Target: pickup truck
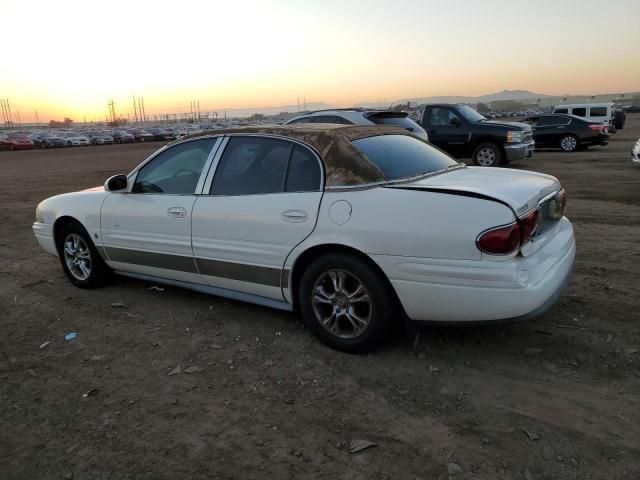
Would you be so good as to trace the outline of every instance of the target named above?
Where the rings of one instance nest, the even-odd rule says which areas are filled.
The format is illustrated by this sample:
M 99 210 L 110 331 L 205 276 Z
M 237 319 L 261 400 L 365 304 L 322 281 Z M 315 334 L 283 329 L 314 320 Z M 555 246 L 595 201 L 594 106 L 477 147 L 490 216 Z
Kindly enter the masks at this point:
M 476 165 L 483 166 L 497 166 L 519 159 L 532 156 L 535 144 L 533 140 L 531 126 L 522 123 L 490 121 L 467 105 L 455 104 L 429 104 L 424 108 L 421 125 L 427 131 L 430 143 L 438 147 L 456 158 L 471 158 Z

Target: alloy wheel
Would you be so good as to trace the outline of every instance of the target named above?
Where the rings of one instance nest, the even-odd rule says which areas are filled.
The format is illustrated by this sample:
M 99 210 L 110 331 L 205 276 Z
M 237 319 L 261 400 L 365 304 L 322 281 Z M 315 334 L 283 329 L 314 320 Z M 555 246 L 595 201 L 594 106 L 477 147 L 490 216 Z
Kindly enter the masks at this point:
M 75 233 L 71 233 L 65 238 L 64 245 L 64 259 L 70 273 L 78 280 L 82 281 L 87 279 L 91 274 L 92 263 L 91 254 L 88 246 L 84 239 L 79 235 Z
M 360 336 L 367 328 L 371 321 L 373 308 L 371 299 L 365 286 L 356 276 L 345 270 L 336 269 L 327 271 L 320 275 L 314 284 L 311 295 L 312 305 L 315 316 L 322 327 L 332 335 L 342 339 L 352 339 Z
M 571 136 L 567 136 L 562 138 L 561 142 L 561 146 L 562 150 L 567 151 L 574 151 L 577 147 L 577 141 L 575 137 Z

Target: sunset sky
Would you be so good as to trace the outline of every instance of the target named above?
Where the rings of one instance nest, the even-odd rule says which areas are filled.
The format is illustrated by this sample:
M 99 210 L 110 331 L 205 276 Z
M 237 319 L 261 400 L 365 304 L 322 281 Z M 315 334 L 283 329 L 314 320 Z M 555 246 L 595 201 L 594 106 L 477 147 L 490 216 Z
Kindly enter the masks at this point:
M 31 121 L 37 109 L 41 121 L 68 115 L 76 120 L 105 119 L 108 101 L 114 99 L 117 113 L 132 113 L 131 95 L 144 96 L 147 114 L 188 111 L 190 100 L 199 99 L 202 111 L 295 104 L 298 96 L 308 101 L 342 105 L 436 95 L 479 95 L 506 89 L 524 89 L 546 94 L 627 92 L 640 91 L 640 0 L 468 0 L 446 1 L 416 0 L 386 0 L 152 1 L 64 1 L 0 0 L 2 55 L 0 66 L 0 98 L 9 98 L 13 112 L 20 111 L 22 121 Z

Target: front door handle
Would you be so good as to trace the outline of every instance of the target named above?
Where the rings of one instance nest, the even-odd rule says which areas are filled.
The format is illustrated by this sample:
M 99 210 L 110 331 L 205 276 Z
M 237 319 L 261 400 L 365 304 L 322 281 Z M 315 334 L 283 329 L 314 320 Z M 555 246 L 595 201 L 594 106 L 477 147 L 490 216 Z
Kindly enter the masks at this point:
M 186 209 L 185 209 L 181 207 L 170 207 L 167 211 L 167 215 L 171 217 L 178 218 L 182 218 L 186 217 L 187 213 Z
M 308 219 L 308 215 L 306 211 L 298 210 L 289 210 L 281 212 L 281 216 L 282 220 L 293 223 L 300 223 L 304 222 Z

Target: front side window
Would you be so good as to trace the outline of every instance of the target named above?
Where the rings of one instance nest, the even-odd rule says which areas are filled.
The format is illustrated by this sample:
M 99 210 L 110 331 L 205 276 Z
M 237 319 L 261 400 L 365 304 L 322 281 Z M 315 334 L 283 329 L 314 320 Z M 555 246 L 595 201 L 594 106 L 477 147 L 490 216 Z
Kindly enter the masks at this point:
M 590 110 L 590 116 L 593 117 L 606 117 L 607 115 L 607 107 L 591 107 Z
M 223 195 L 228 196 L 266 194 L 298 191 L 316 191 L 320 189 L 320 168 L 317 160 L 307 149 L 285 140 L 260 137 L 231 137 L 217 167 L 210 192 L 211 195 Z
M 583 117 L 587 116 L 586 115 L 586 107 L 578 107 L 572 109 L 572 114 L 576 116 Z
M 441 151 L 434 148 L 428 144 L 409 135 L 379 135 L 381 136 L 368 137 L 352 141 L 353 145 L 381 170 L 387 180 L 392 181 L 440 171 L 452 166 L 459 165 L 456 161 Z
M 554 109 L 553 113 L 566 114 L 568 113 L 568 109 L 566 108 L 557 108 L 555 109 Z
M 339 117 L 328 115 L 319 115 L 312 117 L 313 124 L 314 123 L 331 123 L 329 124 L 343 123 L 337 118 Z
M 449 126 L 453 125 L 452 121 L 455 119 L 460 120 L 458 116 L 449 108 L 436 107 L 431 110 L 430 117 L 430 126 L 435 127 L 440 127 Z
M 194 193 L 204 165 L 217 139 L 212 137 L 183 143 L 170 148 L 162 152 L 154 158 L 139 171 L 132 192 L 137 193 L 151 193 L 181 195 L 190 195 Z

